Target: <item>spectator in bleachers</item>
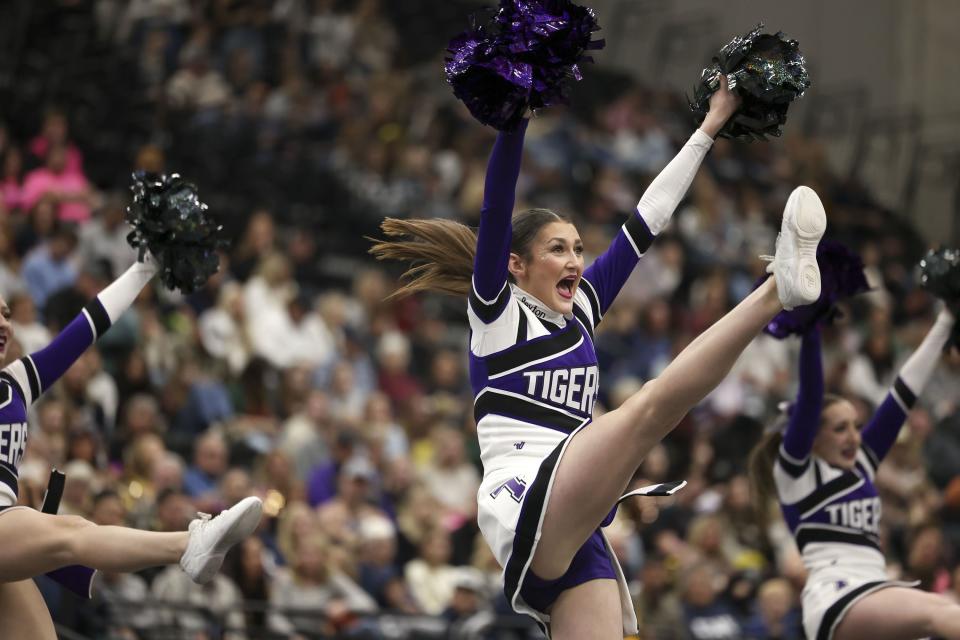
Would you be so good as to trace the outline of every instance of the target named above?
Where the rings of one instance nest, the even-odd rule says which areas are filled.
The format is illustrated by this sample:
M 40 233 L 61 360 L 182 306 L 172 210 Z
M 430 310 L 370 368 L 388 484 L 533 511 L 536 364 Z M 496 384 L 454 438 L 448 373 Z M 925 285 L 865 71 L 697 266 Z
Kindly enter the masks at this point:
M 66 173 L 83 174 L 83 156 L 81 151 L 70 139 L 68 118 L 66 113 L 58 108 L 50 108 L 45 112 L 40 131 L 29 143 L 29 150 L 34 159 L 40 164 L 47 162 L 51 153 L 55 148 L 60 147 L 64 157 L 62 159 L 63 169 Z
M 744 637 L 748 640 L 802 640 L 803 634 L 800 613 L 793 588 L 787 580 L 780 578 L 773 578 L 763 583 L 758 591 L 754 615 L 744 624 Z
M 459 576 L 460 569 L 450 565 L 452 547 L 449 533 L 440 526 L 435 526 L 424 534 L 419 547 L 419 557 L 406 563 L 404 570 L 405 579 L 416 602 L 423 611 L 432 615 L 440 615 L 451 603 Z
M 336 495 L 317 508 L 317 516 L 320 527 L 330 540 L 353 552 L 359 543 L 358 533 L 367 520 L 387 517 L 378 506 L 379 480 L 376 470 L 369 459 L 364 454 L 354 455 L 342 465 L 338 474 Z
M 230 549 L 224 562 L 224 572 L 239 589 L 245 602 L 256 603 L 264 603 L 269 602 L 273 573 L 277 570 L 262 541 L 253 535 Z M 250 629 L 262 629 L 266 627 L 267 612 L 261 608 L 244 611 L 246 626 Z
M 5 297 L 11 310 L 11 323 L 14 328 L 15 334 L 23 349 L 29 353 L 35 352 L 49 344 L 52 336 L 49 330 L 39 322 L 34 299 L 24 290 Z
M 221 504 L 221 498 L 219 484 L 223 476 L 229 468 L 229 452 L 227 442 L 224 436 L 218 431 L 209 431 L 197 439 L 194 448 L 193 462 L 187 469 L 184 475 L 184 491 L 190 497 L 207 504 Z
M 431 460 L 420 471 L 419 476 L 424 485 L 442 507 L 450 526 L 457 527 L 465 521 L 475 517 L 475 497 L 480 484 L 480 476 L 475 466 L 466 458 L 464 434 L 455 427 L 441 423 L 432 429 L 431 434 L 433 453 Z
M 137 254 L 132 252 L 126 238 L 130 229 L 125 223 L 126 196 L 118 193 L 112 193 L 107 195 L 103 203 L 94 213 L 94 217 L 80 227 L 78 233 L 78 256 L 81 263 L 86 264 L 102 261 L 110 266 L 111 274 L 108 279 L 112 279 L 112 274 L 122 273 L 133 264 Z
M 683 634 L 691 640 L 741 640 L 743 633 L 735 611 L 725 597 L 723 592 L 727 585 L 727 577 L 714 566 L 708 563 L 695 565 L 686 569 L 681 578 L 682 607 L 683 615 Z
M 355 618 L 357 614 L 374 613 L 377 609 L 377 603 L 348 576 L 336 567 L 330 553 L 330 541 L 320 532 L 313 532 L 300 538 L 289 560 L 289 567 L 279 571 L 271 589 L 269 626 L 272 631 L 289 635 L 300 634 L 307 635 L 319 631 L 325 634 L 332 634 L 358 624 Z
M 52 145 L 45 155 L 45 165 L 27 173 L 23 181 L 22 205 L 25 210 L 32 210 L 42 198 L 51 198 L 56 208 L 57 219 L 65 222 L 76 223 L 86 222 L 91 217 L 91 209 L 96 202 L 96 195 L 84 174 L 78 169 L 69 169 L 68 164 L 68 146 L 58 143 Z
M 51 237 L 29 253 L 24 260 L 22 271 L 24 282 L 37 307 L 42 309 L 50 295 L 73 284 L 77 276 L 77 270 L 73 262 L 73 254 L 76 244 L 76 232 L 66 224 L 57 224 L 52 231 Z
M 212 634 L 222 630 L 224 640 L 246 640 L 246 622 L 242 609 L 242 594 L 232 580 L 223 573 L 218 573 L 208 584 L 200 585 L 190 580 L 189 576 L 177 566 L 170 566 L 162 570 L 151 582 L 151 595 L 160 605 L 157 617 L 157 627 L 169 626 L 177 630 L 183 640 Z
M 166 96 L 169 103 L 174 109 L 216 110 L 225 106 L 230 97 L 229 87 L 221 73 L 211 66 L 209 53 L 204 47 L 199 38 L 194 41 L 188 42 L 180 52 L 180 68 L 168 79 L 166 87 Z

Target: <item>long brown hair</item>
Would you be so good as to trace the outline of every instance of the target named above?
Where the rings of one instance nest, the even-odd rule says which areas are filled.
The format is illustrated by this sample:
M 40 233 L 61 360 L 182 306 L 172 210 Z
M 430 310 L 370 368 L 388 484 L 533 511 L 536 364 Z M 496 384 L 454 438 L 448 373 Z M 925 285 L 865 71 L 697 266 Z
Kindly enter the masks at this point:
M 389 239 L 368 238 L 375 244 L 368 251 L 379 260 L 398 260 L 412 265 L 400 276 L 404 284 L 389 297 L 402 297 L 421 291 L 430 291 L 465 297 L 470 293 L 478 233 L 472 228 L 457 222 L 441 219 L 404 219 L 386 218 L 381 225 L 381 230 Z M 526 259 L 530 256 L 531 246 L 541 228 L 552 222 L 571 222 L 568 218 L 547 209 L 529 209 L 513 216 L 510 251 Z
M 770 523 L 773 515 L 771 507 L 776 497 L 776 488 L 773 475 L 773 468 L 781 445 L 783 441 L 783 430 L 786 426 L 787 416 L 782 416 L 773 428 L 763 436 L 750 452 L 748 462 L 748 473 L 750 482 L 753 505 L 760 526 L 765 529 Z M 838 395 L 828 393 L 824 395 L 819 424 L 822 424 L 823 414 L 829 407 L 845 399 Z

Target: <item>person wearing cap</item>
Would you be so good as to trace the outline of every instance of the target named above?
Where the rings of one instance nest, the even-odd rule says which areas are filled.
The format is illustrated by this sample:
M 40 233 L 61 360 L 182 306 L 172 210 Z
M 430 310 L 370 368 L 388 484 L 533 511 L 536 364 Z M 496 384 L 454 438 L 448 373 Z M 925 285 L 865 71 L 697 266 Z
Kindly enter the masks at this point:
M 374 518 L 386 518 L 386 514 L 371 502 L 377 483 L 377 472 L 369 458 L 364 455 L 353 455 L 340 469 L 337 481 L 337 495 L 317 509 L 318 520 L 323 531 L 334 541 L 345 545 L 349 548 L 355 548 L 358 542 L 358 534 L 366 520 Z

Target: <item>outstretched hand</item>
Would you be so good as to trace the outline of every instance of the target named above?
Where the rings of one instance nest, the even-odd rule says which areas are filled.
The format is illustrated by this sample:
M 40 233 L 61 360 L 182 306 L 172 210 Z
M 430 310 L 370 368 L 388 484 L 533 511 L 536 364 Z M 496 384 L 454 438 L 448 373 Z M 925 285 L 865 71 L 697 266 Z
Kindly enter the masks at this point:
M 709 99 L 710 108 L 700 128 L 713 138 L 715 138 L 724 125 L 741 105 L 741 98 L 729 89 L 726 76 L 720 73 L 720 86 Z

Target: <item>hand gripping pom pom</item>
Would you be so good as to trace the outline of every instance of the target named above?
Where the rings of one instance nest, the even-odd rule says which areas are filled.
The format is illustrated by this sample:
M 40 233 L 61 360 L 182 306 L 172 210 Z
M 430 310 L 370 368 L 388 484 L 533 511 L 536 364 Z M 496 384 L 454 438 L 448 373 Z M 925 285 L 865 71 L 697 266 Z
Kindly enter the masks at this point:
M 810 84 L 806 62 L 799 50 L 797 41 L 786 39 L 784 32 L 761 34 L 764 25 L 760 23 L 756 28 L 742 36 L 737 36 L 720 50 L 710 66 L 703 70 L 700 81 L 694 89 L 694 98 L 689 102 L 698 125 L 703 121 L 709 108 L 709 99 L 719 86 L 720 73 L 726 75 L 730 89 L 742 98 L 741 106 L 720 131 L 719 136 L 749 141 L 766 140 L 768 135 L 780 136 L 790 102 L 802 96 Z
M 166 287 L 190 293 L 204 286 L 208 278 L 219 270 L 218 250 L 226 245 L 226 241 L 217 236 L 222 229 L 209 215 L 206 205 L 199 200 L 196 187 L 185 181 L 177 174 L 155 174 L 136 172 L 132 177 L 133 200 L 127 209 L 126 220 L 134 228 L 126 237 L 131 246 L 139 250 L 141 260 L 147 250 L 158 264 L 160 279 Z
M 841 243 L 822 239 L 817 249 L 817 260 L 821 275 L 822 288 L 820 298 L 812 304 L 798 307 L 789 311 L 781 311 L 767 326 L 764 331 L 775 338 L 782 339 L 792 335 L 803 335 L 819 323 L 828 324 L 836 318 L 839 312 L 836 307 L 837 302 L 869 290 L 861 258 Z
M 592 40 L 592 33 L 599 29 L 594 13 L 591 9 L 573 4 L 568 0 L 501 0 L 499 11 L 472 16 L 473 27 L 454 38 L 447 47 L 450 54 L 445 63 L 445 73 L 456 97 L 462 101 L 477 120 L 500 130 L 514 130 L 528 111 L 567 103 L 569 79 L 581 80 L 580 63 L 593 61 L 583 52 L 603 48 L 604 40 Z
M 943 300 L 955 317 L 960 317 L 960 250 L 956 249 L 942 248 L 929 251 L 919 263 L 921 286 L 937 297 Z M 947 349 L 954 347 L 960 349 L 960 322 L 957 322 L 947 343 Z

